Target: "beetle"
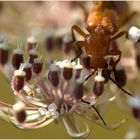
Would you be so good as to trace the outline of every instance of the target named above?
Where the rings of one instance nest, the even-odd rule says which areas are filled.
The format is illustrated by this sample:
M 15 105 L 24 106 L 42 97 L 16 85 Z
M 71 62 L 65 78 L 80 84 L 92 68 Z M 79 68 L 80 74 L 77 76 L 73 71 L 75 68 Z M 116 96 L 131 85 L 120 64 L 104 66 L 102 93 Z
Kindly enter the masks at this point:
M 111 49 L 111 44 L 115 42 L 115 40 L 119 38 L 124 35 L 127 35 L 127 31 L 125 30 L 118 32 L 120 28 L 126 24 L 136 13 L 136 12 L 129 13 L 129 8 L 127 2 L 122 2 L 108 1 L 102 2 L 104 1 L 100 1 L 96 3 L 94 10 L 90 12 L 87 17 L 87 11 L 83 7 L 86 22 L 85 27 L 88 33 L 85 33 L 79 26 L 75 25 L 72 26 L 71 31 L 74 44 L 74 48 L 77 56 L 70 61 L 75 61 L 77 58 L 81 56 L 82 52 L 82 48 L 85 48 L 86 54 L 91 57 L 90 58 L 88 64 L 91 65 L 86 67 L 94 70 L 93 71 L 90 75 L 86 77 L 85 81 L 86 81 L 97 72 L 100 73 L 99 70 L 104 70 L 111 66 L 115 76 L 116 74 L 117 76 L 116 70 L 116 66 L 119 62 L 121 58 L 121 51 L 116 47 L 112 47 Z M 82 99 L 81 100 L 82 102 L 91 106 L 96 112 L 102 121 L 106 127 L 106 123 L 94 105 L 91 105 L 91 103 Z M 125 93 L 131 96 L 133 96 L 132 94 L 122 88 L 120 84 L 112 78 L 110 76 L 106 75 L 108 79 L 109 79 L 115 84 Z M 97 84 L 96 92 L 102 92 L 103 90 L 103 84 L 101 81 L 101 84 Z M 75 32 L 82 36 L 84 39 L 84 41 L 76 41 Z M 112 58 L 117 55 L 119 57 L 115 60 Z
M 114 73 L 116 72 L 116 66 L 119 62 L 121 58 L 121 51 L 117 48 L 111 49 L 110 51 L 110 43 L 114 41 L 124 35 L 127 35 L 127 31 L 125 30 L 118 32 L 120 28 L 121 27 L 125 25 L 136 13 L 137 12 L 132 12 L 131 15 L 128 11 L 127 13 L 125 12 L 130 10 L 129 9 L 127 2 L 121 2 L 107 1 L 105 2 L 101 1 L 96 3 L 94 10 L 89 13 L 87 19 L 86 17 L 86 22 L 85 27 L 88 32 L 88 34 L 85 33 L 79 26 L 75 25 L 72 26 L 71 30 L 73 41 L 75 42 L 74 45 L 77 56 L 73 59 L 71 60 L 73 61 L 80 57 L 82 53 L 82 48 L 84 47 L 86 51 L 87 55 L 89 55 L 91 59 L 90 62 L 90 68 L 95 70 L 86 78 L 86 81 L 100 69 L 106 69 L 108 65 L 111 66 Z M 133 96 L 133 95 L 124 90 L 119 84 L 110 77 L 108 78 L 114 83 L 122 90 L 127 94 L 131 96 Z M 84 41 L 76 41 L 75 32 L 82 36 L 84 39 Z M 114 56 L 118 56 L 118 57 L 115 61 L 113 58 Z

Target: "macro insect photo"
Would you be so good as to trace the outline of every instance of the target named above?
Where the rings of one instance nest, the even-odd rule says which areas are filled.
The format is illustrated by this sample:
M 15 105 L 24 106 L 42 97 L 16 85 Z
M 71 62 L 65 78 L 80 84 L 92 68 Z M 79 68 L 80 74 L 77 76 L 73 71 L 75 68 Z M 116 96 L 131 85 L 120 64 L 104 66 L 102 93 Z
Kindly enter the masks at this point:
M 0 92 L 0 127 L 1 131 L 0 139 L 28 139 L 59 139 L 82 138 L 95 139 L 93 138 L 120 139 L 140 139 L 140 56 L 140 2 L 138 1 L 30 1 L 26 2 L 22 1 L 1 1 L 0 4 Z

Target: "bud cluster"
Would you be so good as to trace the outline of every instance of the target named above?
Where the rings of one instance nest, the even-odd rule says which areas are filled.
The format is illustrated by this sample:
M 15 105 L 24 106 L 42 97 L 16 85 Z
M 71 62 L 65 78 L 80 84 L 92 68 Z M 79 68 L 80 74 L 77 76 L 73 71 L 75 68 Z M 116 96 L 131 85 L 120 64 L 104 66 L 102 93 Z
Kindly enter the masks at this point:
M 40 108 L 38 109 L 41 115 L 46 115 L 47 118 L 54 117 L 54 118 L 58 118 L 59 116 L 59 114 L 57 110 L 57 105 L 55 103 L 51 103 L 51 105 L 50 103 L 47 109 L 45 108 Z
M 32 79 L 33 75 L 37 75 L 41 73 L 43 66 L 43 62 L 42 57 L 43 56 L 39 57 L 39 54 L 37 50 L 37 43 L 36 39 L 32 36 L 27 39 L 27 43 L 25 47 L 25 51 L 23 48 L 23 45 L 20 43 L 17 48 L 13 50 L 11 56 L 10 55 L 11 59 L 9 62 L 8 60 L 10 53 L 9 53 L 10 51 L 8 45 L 8 43 L 3 40 L 0 43 L 0 63 L 2 70 L 5 75 L 9 75 L 5 72 L 9 72 L 6 70 L 6 66 L 8 66 L 11 71 L 15 71 L 14 77 L 15 76 L 17 80 L 13 80 L 15 81 L 15 83 L 19 80 L 20 82 L 22 78 L 20 77 L 24 77 L 25 81 L 27 82 Z M 16 77 L 16 73 L 18 73 L 18 71 L 24 71 L 21 73 L 25 72 L 24 76 L 19 74 Z M 7 80 L 11 80 L 10 77 L 5 76 L 9 79 Z
M 107 58 L 107 64 L 104 68 L 100 68 L 95 70 L 91 68 L 91 56 L 86 54 L 82 54 L 75 62 L 71 61 L 70 56 L 70 52 L 73 44 L 72 39 L 70 35 L 63 36 L 55 36 L 50 32 L 46 35 L 45 46 L 48 53 L 52 52 L 53 48 L 57 46 L 63 51 L 64 58 L 68 58 L 61 61 L 54 61 L 49 65 L 45 71 L 42 71 L 43 65 L 43 59 L 47 59 L 38 53 L 37 49 L 38 43 L 35 37 L 32 36 L 27 39 L 26 48 L 25 46 L 26 53 L 20 44 L 17 48 L 13 50 L 10 64 L 13 68 L 14 71 L 12 80 L 11 85 L 14 93 L 19 102 L 15 103 L 11 108 L 0 102 L 0 110 L 4 105 L 4 108 L 10 108 L 11 118 L 11 122 L 18 126 L 20 128 L 29 129 L 33 129 L 42 127 L 51 123 L 58 120 L 62 117 L 61 121 L 62 120 L 67 130 L 70 135 L 76 137 L 85 136 L 89 133 L 88 129 L 82 132 L 79 125 L 77 125 L 77 121 L 72 121 L 76 119 L 73 114 L 79 114 L 83 118 L 94 121 L 98 124 L 108 129 L 113 129 L 119 127 L 125 121 L 123 120 L 118 124 L 114 126 L 107 126 L 100 114 L 100 108 L 107 103 L 113 101 L 113 99 L 109 97 L 106 101 L 98 103 L 98 97 L 102 95 L 105 89 L 105 84 L 109 83 L 109 80 L 111 80 L 121 89 L 126 83 L 126 73 L 123 67 L 114 66 L 116 67 L 111 67 L 114 62 L 113 57 Z M 9 50 L 5 42 L 0 42 L 0 63 L 2 67 L 8 63 Z M 89 89 L 88 84 L 85 79 L 93 71 L 94 79 L 92 82 L 92 92 L 89 93 Z M 132 112 L 135 118 L 139 120 L 139 108 L 135 106 L 132 107 Z M 110 50 L 117 48 L 117 46 L 114 41 L 111 45 Z M 44 72 L 48 73 L 45 76 Z M 114 100 L 116 97 L 114 95 Z
M 84 92 L 83 90 L 83 86 L 84 82 L 82 78 L 81 80 L 81 75 L 80 77 L 83 68 L 81 64 L 80 63 L 79 58 L 77 64 L 69 62 L 71 61 L 67 59 L 63 61 L 60 61 L 56 62 L 51 65 L 50 65 L 48 73 L 48 79 L 53 87 L 60 91 L 61 97 L 65 99 L 66 97 L 64 96 L 68 96 L 68 93 L 71 92 L 70 97 L 75 99 L 78 100 L 82 98 Z M 60 87 L 63 86 L 65 87 Z M 72 89 L 70 88 L 73 87 Z
M 65 55 L 67 56 L 70 52 L 73 47 L 73 45 L 72 38 L 70 34 L 66 33 L 66 31 L 62 31 L 62 29 L 57 31 L 56 31 L 54 35 L 54 31 L 51 30 L 47 32 L 45 42 L 45 47 L 47 51 L 48 52 L 52 52 L 52 50 L 56 49 L 54 48 L 59 48 L 64 54 Z
M 11 37 L 8 41 L 2 36 L 0 34 L 0 69 L 4 74 L 10 84 L 16 100 L 13 105 L 0 101 L 0 118 L 1 118 L 13 124 L 20 129 L 31 130 L 44 127 L 50 124 L 63 123 L 69 135 L 74 138 L 84 138 L 88 136 L 90 131 L 87 120 L 95 123 L 106 129 L 115 129 L 125 122 L 123 118 L 119 123 L 112 125 L 107 124 L 103 117 L 106 105 L 116 99 L 126 101 L 129 108 L 133 116 L 136 120 L 140 121 L 140 100 L 139 96 L 135 97 L 129 97 L 132 95 L 123 89 L 129 77 L 126 72 L 130 70 L 123 67 L 121 61 L 124 57 L 125 53 L 121 55 L 122 52 L 116 53 L 120 50 L 124 50 L 124 47 L 119 48 L 116 39 L 124 33 L 127 33 L 127 39 L 134 43 L 135 47 L 135 51 L 133 61 L 134 65 L 136 64 L 138 69 L 140 69 L 140 29 L 134 26 L 130 27 L 127 32 L 123 32 L 111 34 L 102 28 L 102 24 L 108 23 L 107 19 L 116 19 L 116 17 L 120 20 L 122 15 L 124 22 L 129 16 L 129 10 L 127 15 L 121 13 L 121 8 L 127 9 L 127 3 L 123 2 L 120 3 L 116 2 L 96 2 L 94 14 L 99 7 L 99 13 L 106 12 L 105 15 L 107 15 L 99 26 L 95 30 L 93 35 L 91 31 L 87 34 L 82 31 L 83 19 L 86 21 L 88 12 L 93 8 L 93 2 L 79 2 L 74 1 L 62 3 L 56 2 L 56 5 L 48 8 L 48 2 L 33 2 L 33 8 L 29 7 L 27 12 L 25 11 L 28 4 L 23 3 L 19 8 L 17 3 L 14 3 L 10 6 L 6 6 L 4 2 L 2 3 L 1 22 L 3 26 L 6 20 L 5 26 L 8 26 L 6 35 L 10 30 Z M 20 37 L 25 35 L 30 30 L 29 27 L 34 28 L 32 32 L 34 35 L 28 37 L 24 44 L 18 44 L 16 49 L 9 48 L 9 46 L 14 46 L 18 35 Z M 15 12 L 11 12 L 12 16 L 9 18 L 5 16 L 5 11 L 10 15 L 10 9 L 21 12 L 14 17 Z M 20 18 L 20 24 L 13 24 L 14 20 L 10 21 L 11 18 L 17 18 L 19 14 Z M 130 95 L 125 97 L 123 94 L 118 95 L 119 91 L 118 89 Z M 76 22 L 77 25 L 71 28 L 71 33 L 67 31 L 73 23 L 74 26 Z M 119 88 L 115 88 L 110 84 L 114 83 Z M 27 32 L 22 32 L 26 26 L 28 28 Z M 116 24 L 115 21 L 110 20 L 113 24 L 114 28 Z M 97 18 L 97 25 L 98 23 L 98 14 L 93 16 Z M 12 33 L 18 29 L 18 34 L 14 34 Z M 137 138 L 136 135 L 131 134 L 132 138 Z M 110 17 L 110 13 L 117 16 L 115 17 Z M 123 46 L 123 39 L 119 43 Z M 93 77 L 88 82 L 88 80 L 92 75 Z M 110 22 L 107 27 L 110 29 Z M 80 122 L 76 119 L 80 117 Z M 132 74 L 137 76 L 134 71 Z M 45 31 L 47 35 L 43 36 Z M 1 9 L 1 1 L 0 3 L 0 11 Z M 127 49 L 131 54 L 131 50 Z M 97 51 L 101 49 L 101 53 Z M 121 64 L 117 65 L 119 61 Z M 12 25 L 18 25 L 17 27 Z M 80 37 L 85 40 L 81 40 Z M 105 94 L 104 91 L 108 91 Z M 23 14 L 24 18 L 21 17 Z M 23 22 L 27 21 L 26 24 Z

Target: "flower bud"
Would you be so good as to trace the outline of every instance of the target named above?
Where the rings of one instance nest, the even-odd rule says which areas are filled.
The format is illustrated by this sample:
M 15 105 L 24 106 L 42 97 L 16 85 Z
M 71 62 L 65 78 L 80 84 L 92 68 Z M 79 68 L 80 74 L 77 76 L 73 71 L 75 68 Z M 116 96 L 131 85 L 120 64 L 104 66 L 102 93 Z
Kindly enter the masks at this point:
M 26 48 L 27 52 L 34 48 L 37 44 L 37 41 L 35 37 L 33 36 L 31 36 L 27 38 L 27 47 Z
M 132 108 L 132 112 L 134 117 L 140 121 L 140 108 Z
M 50 33 L 47 33 L 45 43 L 45 47 L 47 51 L 51 51 L 54 47 L 54 42 L 55 44 L 52 32 L 48 32 Z
M 31 70 L 32 66 L 31 64 L 27 62 L 28 63 L 25 63 L 23 71 L 24 71 L 26 75 L 25 76 L 25 80 L 28 81 L 31 79 L 32 75 L 32 68 Z
M 81 60 L 82 64 L 86 69 L 90 69 L 91 67 L 90 62 L 91 58 L 88 56 L 81 56 Z
M 25 108 L 25 104 L 23 102 L 19 102 L 13 105 L 13 107 L 14 113 L 15 111 L 15 116 L 18 122 L 23 123 L 25 121 L 27 114 L 26 116 Z
M 73 92 L 75 99 L 79 100 L 80 99 L 83 97 L 84 90 L 83 85 L 83 80 L 79 79 L 77 79 L 75 84 Z
M 140 98 L 136 97 L 135 98 L 133 97 L 129 97 L 128 102 L 129 104 L 132 108 L 132 113 L 135 118 L 139 120 L 140 120 Z
M 78 61 L 77 66 L 76 64 L 74 68 L 75 70 L 75 79 L 78 79 L 80 76 L 81 72 L 83 68 L 83 67 L 80 63 L 80 59 L 78 57 Z
M 121 69 L 118 69 L 114 72 L 115 80 L 120 86 L 124 86 L 126 83 L 126 79 L 127 79 L 125 71 L 122 67 Z
M 51 64 L 53 65 L 50 65 L 50 68 L 48 74 L 48 79 L 54 87 L 57 87 L 59 83 L 59 74 L 58 76 L 59 69 L 55 64 Z
M 64 35 L 62 48 L 64 53 L 67 54 L 69 53 L 72 47 L 72 37 L 70 35 L 66 35 L 65 37 Z
M 20 70 L 16 70 L 14 73 L 14 75 L 12 83 L 14 90 L 18 92 L 19 91 L 23 88 L 24 84 L 24 82 L 25 72 L 23 70 L 19 69 Z
M 83 69 L 76 69 L 75 78 L 76 79 L 78 79 L 80 77 L 81 71 Z
M 102 75 L 105 79 L 104 83 L 107 83 L 109 80 L 110 74 L 110 70 L 108 69 L 103 69 L 102 74 Z
M 0 43 L 0 65 L 5 65 L 7 63 L 8 59 L 8 49 L 5 43 Z
M 65 80 L 69 81 L 72 77 L 73 71 L 73 67 L 71 63 L 69 62 L 68 62 L 64 65 L 63 72 L 63 76 Z
M 37 58 L 38 58 L 38 54 L 36 50 L 36 48 L 35 48 L 29 51 L 29 63 L 33 64 L 34 63 L 34 59 Z
M 41 59 L 42 58 L 36 58 L 34 59 L 33 68 L 33 72 L 37 74 L 39 74 L 42 70 L 43 63 Z
M 56 120 L 59 116 L 59 115 L 58 111 L 52 111 L 51 114 Z
M 95 76 L 95 82 L 93 87 L 93 91 L 96 96 L 98 96 L 102 95 L 104 88 L 104 83 L 105 79 L 102 75 L 98 74 L 100 75 Z
M 46 116 L 48 118 L 50 118 L 52 116 L 50 111 L 46 111 L 45 117 Z
M 58 110 L 57 109 L 57 105 L 55 103 L 51 103 L 48 107 L 48 109 L 50 112 Z
M 56 37 L 55 40 L 55 46 L 61 49 L 62 47 L 62 42 L 63 44 L 62 37 Z
M 21 63 L 23 63 L 23 50 L 22 50 L 19 48 L 18 48 L 13 51 L 12 64 L 15 69 L 19 69 Z
M 104 83 L 102 82 L 95 82 L 93 87 L 93 91 L 96 96 L 98 96 L 102 95 L 104 88 Z
M 63 39 L 64 35 L 67 34 L 67 29 L 63 27 L 58 29 L 55 31 L 55 38 L 54 36 L 55 45 L 57 48 L 62 49 Z
M 137 42 L 139 40 L 140 34 L 140 29 L 134 26 L 131 26 L 133 27 L 129 28 L 127 35 L 128 39 L 132 41 L 133 42 Z
M 46 108 L 42 107 L 41 107 L 37 110 L 39 111 L 41 115 L 45 115 L 47 111 Z

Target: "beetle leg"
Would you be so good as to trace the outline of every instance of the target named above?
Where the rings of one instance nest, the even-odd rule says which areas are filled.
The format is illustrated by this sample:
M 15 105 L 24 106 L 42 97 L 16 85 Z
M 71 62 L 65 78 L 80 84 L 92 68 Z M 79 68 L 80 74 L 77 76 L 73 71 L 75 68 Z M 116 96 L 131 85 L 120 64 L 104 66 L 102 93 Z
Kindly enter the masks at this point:
M 115 40 L 119 38 L 125 34 L 127 34 L 127 31 L 123 30 L 125 31 L 121 31 L 111 38 L 111 40 Z
M 94 75 L 97 70 L 95 68 L 94 71 L 89 75 L 85 78 L 85 82 L 87 82 L 89 79 L 90 78 Z
M 119 28 L 122 27 L 130 21 L 134 16 L 138 14 L 135 10 L 134 12 L 133 12 L 128 16 L 126 17 L 124 21 L 120 24 Z
M 126 94 L 130 96 L 135 97 L 132 93 L 130 93 L 121 87 L 113 78 L 109 77 L 110 80 L 121 90 Z
M 119 50 L 112 50 L 108 52 L 107 52 L 106 56 L 109 55 L 113 56 L 118 55 L 119 55 L 118 59 L 115 61 L 113 61 L 111 65 L 114 67 L 115 66 L 119 63 L 121 56 L 121 51 Z
M 106 123 L 99 112 L 94 105 L 90 106 L 93 108 L 98 115 L 99 117 L 102 121 L 105 126 L 106 126 Z M 82 102 L 87 104 L 90 105 L 90 102 L 84 101 L 86 100 L 81 99 Z
M 120 25 L 119 28 L 123 26 L 129 22 L 136 14 L 137 16 L 137 12 L 135 11 L 133 12 L 127 17 L 126 18 Z M 118 39 L 119 38 L 123 35 L 127 33 L 127 31 L 122 31 L 120 32 L 116 35 L 113 37 L 112 36 L 112 40 Z
M 86 21 L 88 16 L 88 12 L 83 4 L 84 3 L 80 4 L 82 3 L 78 3 L 78 5 L 82 10 L 84 14 L 84 19 L 86 23 Z
M 81 49 L 84 45 L 85 47 L 85 41 L 76 41 L 76 43 L 74 45 L 74 49 L 76 53 L 76 57 L 71 60 L 72 63 L 74 61 L 78 58 L 78 56 L 79 58 L 82 53 L 82 49 Z
M 75 42 L 76 38 L 75 40 L 75 36 L 74 31 L 75 31 L 79 34 L 84 37 L 86 34 L 85 35 L 84 31 L 82 31 L 80 27 L 76 25 L 74 25 L 71 27 L 72 39 L 73 37 L 73 42 Z

